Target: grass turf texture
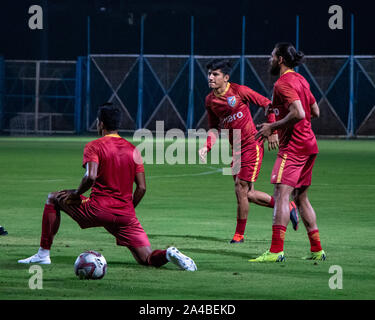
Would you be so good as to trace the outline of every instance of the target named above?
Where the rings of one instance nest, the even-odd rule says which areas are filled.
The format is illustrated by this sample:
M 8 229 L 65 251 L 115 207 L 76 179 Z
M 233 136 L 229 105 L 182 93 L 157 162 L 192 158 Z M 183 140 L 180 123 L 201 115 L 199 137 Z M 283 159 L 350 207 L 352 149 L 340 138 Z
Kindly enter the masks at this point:
M 61 226 L 51 251 L 52 264 L 43 267 L 43 290 L 30 290 L 28 284 L 31 276 L 28 265 L 17 264 L 17 260 L 34 254 L 39 246 L 42 212 L 47 194 L 51 191 L 77 187 L 84 172 L 80 165 L 84 144 L 94 138 L 0 138 L 0 222 L 10 234 L 0 238 L 0 299 L 232 299 L 373 299 L 375 295 L 375 276 L 373 246 L 375 219 L 373 215 L 375 203 L 373 195 L 375 177 L 373 165 L 375 157 L 375 141 L 319 141 L 320 152 L 314 171 L 310 199 L 317 213 L 322 245 L 328 255 L 328 260 L 324 262 L 304 261 L 300 258 L 309 252 L 309 242 L 302 222 L 297 233 L 288 225 L 285 244 L 286 263 L 260 264 L 247 262 L 249 258 L 255 258 L 270 247 L 272 215 L 271 209 L 251 204 L 244 244 L 228 244 L 235 230 L 236 216 L 236 204 L 232 178 L 213 170 L 224 166 L 186 165 L 145 165 L 148 189 L 144 199 L 137 208 L 137 215 L 148 235 L 154 249 L 175 246 L 194 259 L 198 267 L 198 272 L 181 272 L 172 263 L 158 269 L 138 265 L 127 248 L 115 246 L 115 239 L 102 228 L 82 229 L 69 217 L 62 212 Z M 100 251 L 108 261 L 108 272 L 104 279 L 96 281 L 79 280 L 74 274 L 73 265 L 77 255 L 88 249 Z M 276 153 L 266 151 L 256 188 L 272 194 L 273 188 L 268 180 Z M 343 290 L 331 290 L 328 285 L 331 265 L 340 265 L 343 270 Z

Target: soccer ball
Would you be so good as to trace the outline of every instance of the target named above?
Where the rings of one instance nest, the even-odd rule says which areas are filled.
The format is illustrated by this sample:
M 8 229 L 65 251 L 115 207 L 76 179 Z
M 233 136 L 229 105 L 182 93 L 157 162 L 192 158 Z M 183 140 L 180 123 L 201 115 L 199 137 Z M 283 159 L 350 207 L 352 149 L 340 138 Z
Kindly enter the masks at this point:
M 74 270 L 76 275 L 81 279 L 99 279 L 103 278 L 106 273 L 107 267 L 107 263 L 104 257 L 98 252 L 91 250 L 80 254 L 77 258 L 74 265 Z

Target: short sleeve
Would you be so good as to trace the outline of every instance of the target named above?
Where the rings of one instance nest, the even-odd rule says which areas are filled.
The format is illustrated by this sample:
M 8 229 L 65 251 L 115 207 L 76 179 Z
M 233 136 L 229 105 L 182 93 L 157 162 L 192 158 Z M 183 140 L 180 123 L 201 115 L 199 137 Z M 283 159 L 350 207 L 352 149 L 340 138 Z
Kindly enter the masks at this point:
M 294 88 L 288 83 L 281 82 L 276 86 L 275 87 L 275 92 L 282 101 L 286 102 L 287 106 L 288 106 L 292 103 L 297 100 L 300 100 L 300 98 L 298 94 Z
M 239 88 L 238 92 L 240 96 L 245 103 L 251 103 L 260 107 L 266 108 L 272 102 L 267 98 L 265 97 L 253 90 L 246 86 L 242 85 Z
M 96 146 L 92 143 L 88 143 L 85 147 L 84 149 L 83 158 L 83 162 L 82 166 L 85 167 L 88 162 L 95 162 L 99 164 L 99 157 Z
M 143 161 L 142 157 L 138 149 L 135 147 L 133 151 L 133 159 L 135 163 L 136 171 L 136 173 L 144 172 L 144 168 Z

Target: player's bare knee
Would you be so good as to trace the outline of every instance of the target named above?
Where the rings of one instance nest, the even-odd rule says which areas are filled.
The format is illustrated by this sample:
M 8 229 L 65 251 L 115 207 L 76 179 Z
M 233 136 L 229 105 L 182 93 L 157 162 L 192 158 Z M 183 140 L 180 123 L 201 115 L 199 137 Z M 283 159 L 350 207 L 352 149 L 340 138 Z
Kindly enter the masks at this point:
M 245 187 L 240 185 L 236 185 L 235 190 L 237 198 L 248 198 L 248 187 Z
M 235 183 L 235 189 L 237 193 L 237 191 L 242 192 L 246 192 L 246 194 L 249 190 L 249 184 L 245 181 L 237 179 Z
M 256 200 L 256 195 L 254 190 L 249 190 L 247 194 L 248 200 L 251 202 L 255 202 Z

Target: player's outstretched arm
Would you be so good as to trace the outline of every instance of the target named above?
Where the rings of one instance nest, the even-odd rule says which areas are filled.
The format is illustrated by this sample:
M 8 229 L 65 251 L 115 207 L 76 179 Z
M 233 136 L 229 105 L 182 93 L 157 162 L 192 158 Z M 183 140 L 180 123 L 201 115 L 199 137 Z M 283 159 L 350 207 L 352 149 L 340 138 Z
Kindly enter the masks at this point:
M 136 188 L 133 194 L 133 204 L 134 208 L 136 207 L 144 196 L 146 192 L 146 185 L 145 176 L 144 172 L 139 172 L 138 174 L 137 172 L 135 178 Z

